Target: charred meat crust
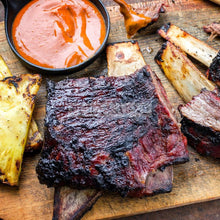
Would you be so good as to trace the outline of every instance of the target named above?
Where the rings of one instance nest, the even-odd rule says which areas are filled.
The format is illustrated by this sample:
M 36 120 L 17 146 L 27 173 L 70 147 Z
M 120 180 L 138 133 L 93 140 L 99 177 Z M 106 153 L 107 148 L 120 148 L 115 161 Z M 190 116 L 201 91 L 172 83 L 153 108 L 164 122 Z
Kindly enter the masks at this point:
M 189 145 L 195 148 L 198 153 L 216 158 L 220 158 L 220 125 L 219 121 L 220 115 L 219 111 L 220 105 L 220 92 L 217 88 L 213 91 L 209 91 L 203 88 L 199 95 L 193 97 L 192 101 L 184 105 L 179 105 L 179 111 L 183 118 L 181 121 L 181 129 L 184 134 L 187 138 Z
M 213 81 L 215 83 L 220 87 L 220 50 L 217 55 L 213 60 L 213 61 L 210 65 L 210 66 L 206 74 L 209 80 Z
M 131 192 L 145 189 L 145 181 L 148 173 L 166 164 L 170 164 L 188 161 L 188 152 L 186 148 L 186 140 L 167 108 L 163 103 L 166 99 L 166 95 L 162 98 L 164 91 L 157 92 L 161 86 L 158 79 L 148 67 L 145 67 L 130 76 L 112 77 L 94 79 L 88 78 L 64 80 L 56 84 L 51 81 L 48 82 L 47 91 L 48 89 L 47 114 L 45 120 L 46 131 L 45 134 L 45 144 L 38 164 L 36 168 L 40 182 L 46 184 L 50 187 L 66 185 L 77 188 L 84 188 L 88 187 L 118 192 L 123 196 L 127 195 Z M 156 79 L 153 81 L 153 74 Z M 156 87 L 154 83 L 158 84 Z
M 216 158 L 220 158 L 220 132 L 217 132 L 212 129 L 211 128 L 202 126 L 185 117 L 181 120 L 181 130 L 187 138 L 188 142 L 189 145 L 195 148 L 198 153 L 202 155 L 210 156 Z

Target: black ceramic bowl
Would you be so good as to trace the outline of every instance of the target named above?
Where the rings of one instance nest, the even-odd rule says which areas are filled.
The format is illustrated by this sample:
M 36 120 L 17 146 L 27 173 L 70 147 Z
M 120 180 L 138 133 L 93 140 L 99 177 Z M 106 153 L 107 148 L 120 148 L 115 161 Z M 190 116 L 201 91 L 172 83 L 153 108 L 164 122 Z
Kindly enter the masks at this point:
M 104 49 L 106 45 L 110 30 L 110 18 L 108 12 L 105 7 L 101 0 L 90 0 L 97 8 L 101 13 L 104 19 L 105 23 L 106 31 L 106 35 L 104 40 L 102 44 L 98 50 L 94 53 L 95 54 L 83 62 L 77 65 L 71 67 L 65 68 L 47 68 L 36 65 L 28 61 L 21 56 L 17 51 L 13 43 L 12 34 L 12 25 L 15 18 L 17 14 L 26 4 L 30 2 L 30 0 L 0 0 L 3 2 L 5 9 L 5 30 L 8 43 L 12 50 L 22 63 L 29 68 L 33 69 L 39 73 L 45 73 L 62 74 L 73 73 L 83 69 L 84 68 L 93 62 L 101 53 Z

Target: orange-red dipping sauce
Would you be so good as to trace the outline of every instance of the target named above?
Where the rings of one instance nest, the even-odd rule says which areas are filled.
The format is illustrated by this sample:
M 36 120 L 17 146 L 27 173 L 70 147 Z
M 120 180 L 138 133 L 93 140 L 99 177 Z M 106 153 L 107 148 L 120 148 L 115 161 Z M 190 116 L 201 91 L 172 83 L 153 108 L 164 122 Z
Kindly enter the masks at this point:
M 89 0 L 34 0 L 29 3 L 19 12 L 14 21 L 12 29 L 13 40 L 16 49 L 22 57 L 34 64 L 44 67 L 51 68 L 64 68 L 76 65 L 86 60 L 96 52 L 104 40 L 106 32 L 104 19 L 96 7 Z

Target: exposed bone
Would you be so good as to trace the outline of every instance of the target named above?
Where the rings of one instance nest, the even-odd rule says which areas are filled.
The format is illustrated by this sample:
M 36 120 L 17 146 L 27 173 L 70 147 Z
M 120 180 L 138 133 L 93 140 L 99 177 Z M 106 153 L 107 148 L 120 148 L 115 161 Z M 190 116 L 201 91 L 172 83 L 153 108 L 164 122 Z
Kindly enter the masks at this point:
M 202 41 L 194 37 L 186 32 L 182 30 L 178 27 L 172 24 L 168 23 L 160 28 L 158 32 L 162 37 L 179 47 L 188 54 L 196 59 L 208 67 L 209 67 L 212 62 L 212 61 L 216 56 L 218 52 L 218 51 L 208 45 Z
M 215 88 L 214 84 L 205 77 L 194 65 L 181 50 L 177 48 L 170 42 L 165 42 L 161 49 L 156 56 L 155 60 L 159 65 L 163 71 L 166 76 L 178 92 L 185 102 L 189 102 L 193 96 L 200 94 L 201 89 L 205 88 L 209 90 L 214 90 Z

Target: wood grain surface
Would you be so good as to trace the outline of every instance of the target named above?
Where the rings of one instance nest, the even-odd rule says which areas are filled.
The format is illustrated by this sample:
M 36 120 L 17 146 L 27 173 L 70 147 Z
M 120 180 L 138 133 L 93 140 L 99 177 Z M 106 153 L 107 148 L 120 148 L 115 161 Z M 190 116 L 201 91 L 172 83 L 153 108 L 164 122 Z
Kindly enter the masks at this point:
M 220 161 L 200 156 L 195 151 L 189 147 L 190 153 L 190 162 L 185 164 L 174 167 L 174 181 L 172 193 L 167 194 L 163 194 L 147 198 L 138 199 L 122 198 L 117 195 L 109 193 L 101 197 L 89 212 L 85 215 L 83 219 L 100 219 L 115 218 L 159 210 L 171 208 L 204 201 L 208 201 L 220 198 Z M 156 30 L 164 23 L 171 22 L 187 31 L 191 34 L 202 40 L 207 41 L 208 35 L 202 31 L 202 26 L 220 19 L 220 8 L 216 4 L 200 0 L 178 0 L 174 1 L 166 1 L 166 6 L 167 12 L 161 15 L 159 22 L 137 35 L 134 39 L 138 41 L 146 61 L 158 75 L 162 82 L 167 92 L 169 98 L 175 109 L 182 101 L 181 99 L 162 73 L 153 59 L 159 49 L 164 41 L 157 35 Z M 54 190 L 43 185 L 39 185 L 35 170 L 39 155 L 25 155 L 22 167 L 19 187 L 11 187 L 0 184 L 0 218 L 5 220 L 16 219 L 52 219 L 53 196 Z M 54 76 L 45 74 L 43 77 L 43 83 L 38 94 L 34 115 L 39 126 L 41 132 L 43 135 L 43 128 L 45 112 L 46 95 L 45 82 L 47 78 L 57 81 L 67 77 L 71 78 L 89 76 L 107 75 L 107 71 L 105 53 L 95 62 L 83 71 L 70 75 L 60 75 Z M 118 6 L 111 0 L 103 0 L 109 12 L 111 19 L 111 30 L 109 38 L 109 42 L 122 41 L 127 40 L 122 16 L 120 15 Z M 31 72 L 22 65 L 11 51 L 6 40 L 4 30 L 4 23 L 0 22 L 0 53 L 3 57 L 14 75 Z M 149 6 L 153 4 L 157 4 L 163 1 L 151 0 L 147 1 L 127 0 L 128 3 L 133 3 L 134 6 Z M 220 49 L 220 39 L 216 38 L 210 45 L 217 49 Z M 205 67 L 193 60 L 202 72 L 205 72 Z

